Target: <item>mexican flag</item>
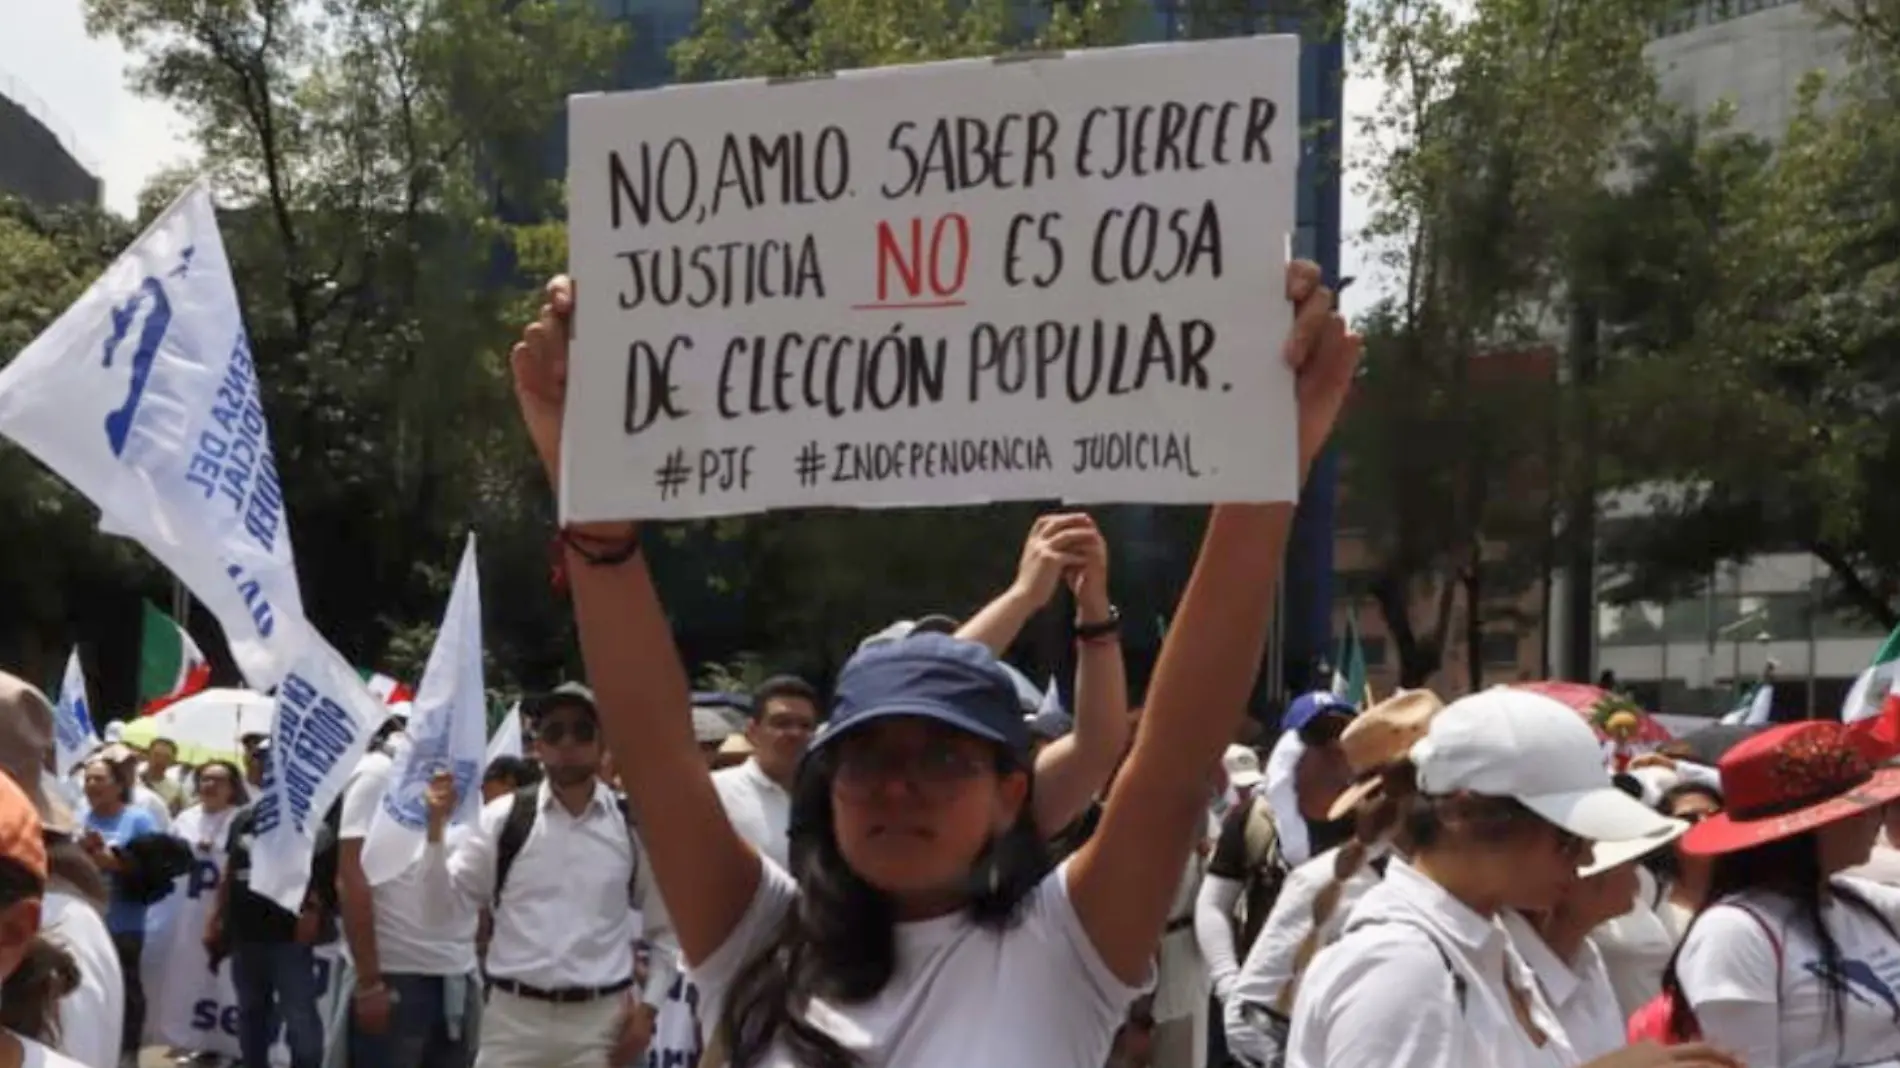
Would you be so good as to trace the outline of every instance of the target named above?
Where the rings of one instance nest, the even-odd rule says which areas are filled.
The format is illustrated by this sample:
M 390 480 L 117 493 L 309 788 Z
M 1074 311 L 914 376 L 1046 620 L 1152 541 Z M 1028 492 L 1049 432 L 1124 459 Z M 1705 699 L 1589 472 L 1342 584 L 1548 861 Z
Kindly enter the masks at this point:
M 414 701 L 414 693 L 409 686 L 387 675 L 365 669 L 358 669 L 360 674 L 371 693 L 387 705 L 391 705 Z
M 1349 614 L 1346 623 L 1346 629 L 1338 647 L 1331 687 L 1334 696 L 1363 710 L 1372 703 L 1367 680 L 1367 671 L 1363 649 L 1354 618 Z
M 139 685 L 141 714 L 149 715 L 183 698 L 206 688 L 210 680 L 210 667 L 203 653 L 186 631 L 149 601 L 144 601 L 143 608 Z
M 1859 676 L 1847 695 L 1841 710 L 1841 722 L 1852 723 L 1878 716 L 1891 711 L 1896 718 L 1900 715 L 1900 685 L 1900 628 L 1897 628 L 1887 639 L 1875 656 L 1873 664 Z

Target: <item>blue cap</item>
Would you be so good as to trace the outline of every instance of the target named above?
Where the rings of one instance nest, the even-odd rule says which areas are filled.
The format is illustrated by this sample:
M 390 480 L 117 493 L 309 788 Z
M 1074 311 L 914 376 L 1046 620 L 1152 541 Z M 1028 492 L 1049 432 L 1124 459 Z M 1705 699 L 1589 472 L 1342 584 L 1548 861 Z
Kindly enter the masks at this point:
M 1282 728 L 1291 731 L 1300 730 L 1323 715 L 1354 716 L 1357 712 L 1356 707 L 1327 690 L 1320 690 L 1304 694 L 1294 700 L 1283 715 L 1281 721 Z
M 1015 682 L 987 646 L 941 634 L 928 633 L 859 650 L 845 665 L 835 685 L 831 716 L 811 741 L 810 750 L 815 751 L 848 732 L 877 720 L 898 715 L 931 719 L 1005 747 L 1012 753 L 1025 753 L 1031 744 Z

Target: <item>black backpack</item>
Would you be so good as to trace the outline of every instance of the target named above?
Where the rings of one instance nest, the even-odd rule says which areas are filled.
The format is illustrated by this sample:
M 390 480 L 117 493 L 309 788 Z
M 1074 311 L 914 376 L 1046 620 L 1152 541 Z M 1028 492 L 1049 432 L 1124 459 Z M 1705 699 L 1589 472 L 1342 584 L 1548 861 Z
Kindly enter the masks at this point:
M 525 844 L 538 818 L 540 784 L 519 787 L 513 794 L 511 809 L 500 831 L 497 846 L 497 862 L 491 908 L 498 906 L 511 869 Z M 627 830 L 632 863 L 627 886 L 629 907 L 638 908 L 638 886 L 641 864 L 641 851 L 627 798 L 616 792 L 615 801 Z

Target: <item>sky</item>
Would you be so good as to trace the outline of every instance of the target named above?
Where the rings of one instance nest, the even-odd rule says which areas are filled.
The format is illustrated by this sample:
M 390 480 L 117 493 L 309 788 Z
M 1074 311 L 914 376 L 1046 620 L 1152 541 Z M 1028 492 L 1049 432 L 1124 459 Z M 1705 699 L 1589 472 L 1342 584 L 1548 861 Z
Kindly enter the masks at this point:
M 138 195 L 148 179 L 162 168 L 188 159 L 191 153 L 184 123 L 172 107 L 133 94 L 126 81 L 132 57 L 113 40 L 89 38 L 85 31 L 81 0 L 2 0 L 7 32 L 0 35 L 0 92 L 23 104 L 60 136 L 87 167 L 103 177 L 107 207 L 125 216 L 136 213 Z M 1348 316 L 1367 307 L 1389 286 L 1374 267 L 1369 250 L 1356 237 L 1367 221 L 1369 206 L 1350 177 L 1343 194 L 1341 274 L 1358 279 L 1341 300 Z M 1360 119 L 1378 105 L 1380 86 L 1374 81 L 1349 76 L 1345 96 L 1346 153 L 1350 167 Z

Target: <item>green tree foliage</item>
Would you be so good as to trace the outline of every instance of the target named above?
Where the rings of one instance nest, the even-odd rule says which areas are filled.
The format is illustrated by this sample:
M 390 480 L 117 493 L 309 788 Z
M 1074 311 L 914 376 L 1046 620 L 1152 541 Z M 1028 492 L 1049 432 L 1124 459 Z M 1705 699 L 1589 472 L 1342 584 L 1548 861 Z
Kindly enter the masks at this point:
M 1762 146 L 1720 136 L 1695 149 L 1682 144 L 1650 161 L 1629 201 L 1682 205 L 1676 217 L 1697 240 L 1691 247 L 1646 246 L 1622 272 L 1605 271 L 1601 296 L 1622 335 L 1603 390 L 1607 440 L 1621 483 L 1661 486 L 1653 516 L 1622 525 L 1608 551 L 1628 576 L 1614 594 L 1624 600 L 1670 600 L 1695 590 L 1718 564 L 1769 551 L 1805 551 L 1828 565 L 1831 601 L 1883 628 L 1900 623 L 1900 503 L 1892 489 L 1900 480 L 1900 143 L 1900 53 L 1879 37 L 1863 37 L 1855 70 L 1836 86 L 1812 78 L 1786 134 L 1770 156 Z
M 1432 0 L 1376 0 L 1359 8 L 1351 26 L 1356 63 L 1371 68 L 1388 87 L 1385 98 L 1359 140 L 1369 150 L 1362 176 L 1375 208 L 1368 232 L 1398 292 L 1368 323 L 1367 373 L 1342 436 L 1346 472 L 1341 524 L 1367 532 L 1369 557 L 1362 590 L 1380 605 L 1406 685 L 1419 685 L 1439 670 L 1456 637 L 1463 640 L 1471 679 L 1482 678 L 1482 635 L 1495 623 L 1517 623 L 1518 601 L 1551 562 L 1553 529 L 1566 476 L 1554 445 L 1567 412 L 1546 337 L 1577 235 L 1577 206 L 1590 202 L 1628 126 L 1651 108 L 1655 89 L 1641 50 L 1658 5 L 1650 0 L 1479 0 L 1465 17 Z
M 532 297 L 513 269 L 518 262 L 539 270 L 559 251 L 546 226 L 514 225 L 558 209 L 559 185 L 548 180 L 566 93 L 600 85 L 623 41 L 589 4 L 536 0 L 86 0 L 90 30 L 117 38 L 138 58 L 133 85 L 182 111 L 200 154 L 195 168 L 212 180 L 263 387 L 290 512 L 307 611 L 341 651 L 364 662 L 375 661 L 394 632 L 439 617 L 462 533 L 471 526 L 482 533 L 489 637 L 504 663 L 536 677 L 554 674 L 564 659 L 566 612 L 547 591 L 546 493 L 512 414 L 505 362 L 508 341 Z M 153 204 L 180 184 L 173 174 L 146 199 Z

